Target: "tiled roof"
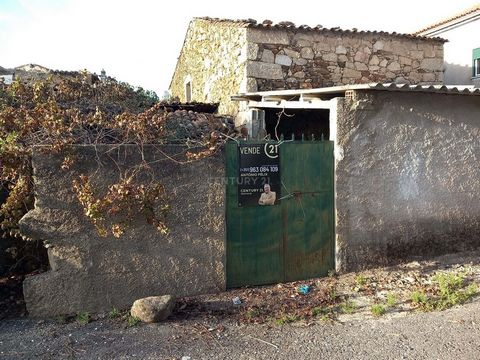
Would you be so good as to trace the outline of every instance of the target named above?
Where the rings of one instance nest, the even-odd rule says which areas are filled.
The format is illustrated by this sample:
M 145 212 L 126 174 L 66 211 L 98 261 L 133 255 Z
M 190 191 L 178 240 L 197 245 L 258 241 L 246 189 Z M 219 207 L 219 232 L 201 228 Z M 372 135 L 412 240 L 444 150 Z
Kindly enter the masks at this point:
M 330 32 L 344 34 L 360 34 L 388 36 L 393 36 L 411 39 L 430 40 L 446 42 L 448 40 L 438 37 L 431 37 L 419 36 L 412 34 L 406 34 L 393 32 L 377 31 L 371 31 L 359 30 L 355 28 L 351 29 L 342 29 L 338 27 L 330 28 L 324 28 L 321 24 L 314 27 L 303 25 L 298 26 L 291 22 L 287 21 L 280 22 L 275 24 L 269 20 L 265 20 L 261 23 L 259 23 L 253 19 L 241 19 L 237 20 L 205 17 L 194 18 L 212 22 L 213 23 L 220 23 L 242 27 L 268 29 L 283 29 L 300 30 L 320 32 Z
M 477 12 L 480 14 L 480 4 L 478 4 L 474 6 L 454 15 L 450 17 L 444 19 L 438 22 L 432 24 L 424 28 L 413 33 L 411 34 L 413 35 L 417 35 L 440 26 L 447 24 L 453 21 L 457 20 L 474 13 Z

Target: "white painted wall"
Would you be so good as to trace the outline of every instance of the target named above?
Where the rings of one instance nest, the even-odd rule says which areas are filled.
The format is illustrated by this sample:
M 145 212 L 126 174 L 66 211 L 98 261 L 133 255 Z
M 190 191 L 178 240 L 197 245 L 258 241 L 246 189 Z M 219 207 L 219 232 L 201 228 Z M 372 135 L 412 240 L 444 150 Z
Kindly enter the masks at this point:
M 477 20 L 464 24 L 452 29 L 434 33 L 435 35 L 449 40 L 444 46 L 444 56 L 445 66 L 444 83 L 447 85 L 466 85 L 473 84 L 472 79 L 472 50 L 476 48 L 480 48 L 480 17 Z

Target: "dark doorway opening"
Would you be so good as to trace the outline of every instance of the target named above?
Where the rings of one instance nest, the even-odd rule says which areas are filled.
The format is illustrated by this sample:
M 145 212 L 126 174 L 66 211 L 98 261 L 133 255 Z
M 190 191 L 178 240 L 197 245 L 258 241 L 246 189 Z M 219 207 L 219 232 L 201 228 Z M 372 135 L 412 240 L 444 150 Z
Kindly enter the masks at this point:
M 330 135 L 329 120 L 330 110 L 326 109 L 271 109 L 265 109 L 265 125 L 266 131 L 270 138 L 275 140 L 283 135 L 285 139 L 292 139 L 292 135 L 295 140 L 302 140 L 302 135 L 304 140 L 328 140 Z

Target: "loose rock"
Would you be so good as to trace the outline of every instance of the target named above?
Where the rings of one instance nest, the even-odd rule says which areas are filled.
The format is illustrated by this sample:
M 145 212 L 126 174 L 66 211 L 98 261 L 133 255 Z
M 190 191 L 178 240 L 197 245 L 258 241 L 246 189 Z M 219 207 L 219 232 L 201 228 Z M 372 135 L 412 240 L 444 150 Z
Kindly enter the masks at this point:
M 174 298 L 170 295 L 166 295 L 164 296 L 153 296 L 136 300 L 133 304 L 131 311 L 131 316 L 139 318 L 142 322 L 150 323 L 159 322 L 165 320 L 171 313 L 174 307 Z

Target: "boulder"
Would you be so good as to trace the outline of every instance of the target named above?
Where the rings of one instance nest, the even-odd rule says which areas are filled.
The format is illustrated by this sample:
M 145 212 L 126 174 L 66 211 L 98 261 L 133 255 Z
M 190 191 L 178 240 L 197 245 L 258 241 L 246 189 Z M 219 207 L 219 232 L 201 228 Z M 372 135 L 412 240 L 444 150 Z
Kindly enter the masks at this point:
M 142 321 L 147 323 L 151 323 L 158 322 L 165 320 L 170 315 L 173 310 L 175 302 L 173 297 L 170 295 L 166 295 L 164 296 L 153 296 L 139 299 L 134 302 L 130 312 L 133 317 L 137 317 Z

